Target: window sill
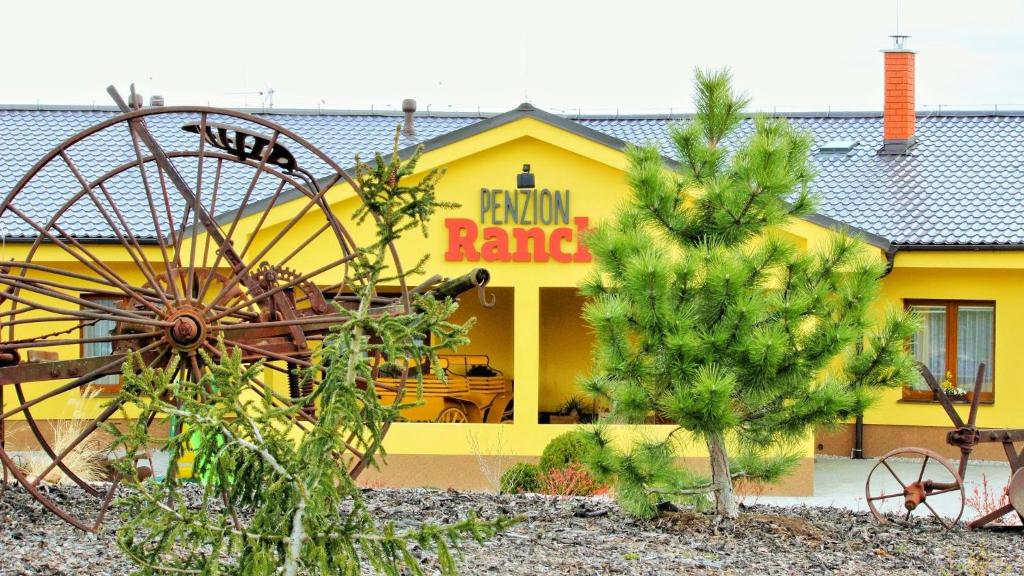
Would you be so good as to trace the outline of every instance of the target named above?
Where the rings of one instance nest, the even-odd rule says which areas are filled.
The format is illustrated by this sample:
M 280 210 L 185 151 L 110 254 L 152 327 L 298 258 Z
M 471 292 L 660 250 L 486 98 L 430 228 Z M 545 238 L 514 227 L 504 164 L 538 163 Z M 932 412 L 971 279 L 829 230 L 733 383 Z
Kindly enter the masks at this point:
M 937 399 L 924 399 L 902 398 L 897 401 L 898 403 L 917 404 L 941 404 Z M 955 405 L 965 405 L 969 406 L 970 402 L 966 400 L 951 400 L 951 403 Z M 981 405 L 994 405 L 995 401 L 993 400 L 982 400 L 978 403 Z

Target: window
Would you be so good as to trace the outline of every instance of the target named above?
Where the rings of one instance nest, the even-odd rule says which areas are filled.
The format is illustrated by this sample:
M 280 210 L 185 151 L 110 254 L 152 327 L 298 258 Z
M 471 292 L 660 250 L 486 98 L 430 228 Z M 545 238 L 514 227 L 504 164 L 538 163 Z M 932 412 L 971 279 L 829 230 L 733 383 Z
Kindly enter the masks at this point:
M 101 320 L 95 321 L 85 320 L 81 330 L 83 339 L 102 338 L 109 338 L 117 323 L 112 320 Z M 82 358 L 92 357 L 109 356 L 113 354 L 113 342 L 109 340 L 104 342 L 82 342 L 81 354 Z M 95 379 L 87 388 L 98 388 L 101 394 L 117 394 L 120 390 L 120 374 L 112 374 Z M 82 295 L 82 298 L 110 307 L 117 307 L 119 300 L 112 298 L 103 297 L 92 295 Z
M 973 392 L 978 367 L 981 362 L 986 366 L 981 395 L 981 402 L 994 402 L 995 302 L 953 301 L 917 301 L 906 301 L 907 308 L 921 316 L 922 327 L 912 340 L 911 348 L 914 358 L 928 367 L 938 382 L 942 382 L 948 374 L 952 383 L 969 392 Z M 916 386 L 904 388 L 903 398 L 909 400 L 933 400 L 933 392 L 922 382 Z
M 824 155 L 832 155 L 843 156 L 849 153 L 851 150 L 859 144 L 856 140 L 848 139 L 834 139 L 822 145 L 818 150 L 819 154 Z

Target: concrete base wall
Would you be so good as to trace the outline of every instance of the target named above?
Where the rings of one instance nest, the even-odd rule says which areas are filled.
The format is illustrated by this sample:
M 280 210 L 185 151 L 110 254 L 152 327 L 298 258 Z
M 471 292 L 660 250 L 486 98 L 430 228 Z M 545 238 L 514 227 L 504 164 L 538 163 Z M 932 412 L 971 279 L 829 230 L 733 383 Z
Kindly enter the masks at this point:
M 879 457 L 894 449 L 904 447 L 918 447 L 930 449 L 950 459 L 960 459 L 960 450 L 945 443 L 946 436 L 952 427 L 909 426 L 864 424 L 864 457 L 869 458 Z M 850 457 L 854 448 L 855 428 L 854 424 L 846 424 L 834 430 L 818 430 L 815 435 L 816 452 L 820 454 Z M 978 446 L 971 455 L 971 459 L 1006 461 L 1006 454 L 1001 443 L 986 443 Z
M 431 455 L 392 454 L 387 457 L 387 463 L 379 470 L 369 469 L 358 478 L 361 485 L 372 487 L 429 487 L 443 489 L 470 490 L 497 490 L 497 481 L 504 470 L 518 462 L 538 462 L 538 457 L 515 456 Z M 741 483 L 737 486 L 740 491 L 768 496 L 813 496 L 814 474 L 814 459 L 804 459 L 793 473 L 777 485 L 750 487 Z M 702 473 L 709 473 L 709 466 L 706 458 L 685 458 L 683 463 Z
M 512 455 L 499 456 L 404 454 L 390 454 L 380 469 L 368 469 L 358 478 L 359 484 L 370 487 L 425 487 L 462 490 L 497 490 L 501 474 L 511 466 L 519 462 L 537 462 L 539 457 Z M 814 478 L 814 459 L 803 459 L 794 471 L 777 485 L 747 486 L 742 482 L 737 483 L 738 491 L 773 496 L 813 496 Z M 6 422 L 6 450 L 11 451 L 39 450 L 38 444 L 24 421 Z M 708 459 L 701 457 L 682 458 L 683 464 L 702 474 L 710 474 Z M 54 421 L 39 421 L 40 432 L 52 444 Z M 829 444 L 835 450 L 841 450 L 842 434 L 836 434 Z M 157 434 L 167 434 L 166 423 L 156 422 Z M 96 432 L 106 440 L 110 439 L 108 433 Z M 852 449 L 852 432 L 850 443 Z

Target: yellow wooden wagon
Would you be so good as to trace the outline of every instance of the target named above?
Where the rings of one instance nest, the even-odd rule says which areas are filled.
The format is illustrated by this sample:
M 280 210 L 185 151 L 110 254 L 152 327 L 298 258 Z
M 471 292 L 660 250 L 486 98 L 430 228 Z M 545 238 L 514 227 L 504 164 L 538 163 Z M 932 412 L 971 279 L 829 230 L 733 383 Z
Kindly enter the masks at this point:
M 439 356 L 439 362 L 431 366 L 423 376 L 423 392 L 421 405 L 404 409 L 401 416 L 410 421 L 457 423 L 499 423 L 511 420 L 511 415 L 505 415 L 513 399 L 513 384 L 500 371 L 490 366 L 489 356 L 483 355 L 452 355 Z M 377 378 L 379 383 L 397 387 L 400 378 L 382 376 Z M 377 392 L 386 404 L 394 400 L 394 393 L 382 388 Z M 408 381 L 406 398 L 411 400 L 413 381 Z M 445 379 L 440 378 L 443 372 Z

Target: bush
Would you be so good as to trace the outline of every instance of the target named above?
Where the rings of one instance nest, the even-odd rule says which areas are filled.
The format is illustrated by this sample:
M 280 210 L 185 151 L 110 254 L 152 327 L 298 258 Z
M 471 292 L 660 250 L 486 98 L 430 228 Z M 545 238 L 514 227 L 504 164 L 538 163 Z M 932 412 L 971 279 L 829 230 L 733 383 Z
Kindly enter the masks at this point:
M 541 491 L 545 494 L 560 496 L 591 496 L 601 487 L 596 483 L 583 465 L 576 463 L 560 468 L 552 469 L 544 473 L 541 479 Z
M 547 445 L 542 453 L 539 463 L 540 470 L 546 473 L 552 470 L 564 468 L 570 465 L 583 463 L 587 449 L 587 445 L 580 433 L 575 431 L 566 433 L 556 437 Z
M 500 491 L 504 494 L 511 494 L 529 492 L 538 492 L 541 487 L 540 472 L 537 466 L 529 463 L 517 463 L 503 473 L 500 480 Z

